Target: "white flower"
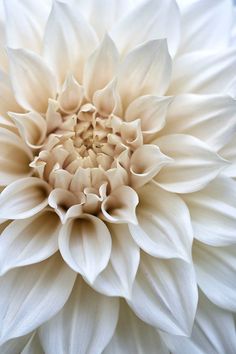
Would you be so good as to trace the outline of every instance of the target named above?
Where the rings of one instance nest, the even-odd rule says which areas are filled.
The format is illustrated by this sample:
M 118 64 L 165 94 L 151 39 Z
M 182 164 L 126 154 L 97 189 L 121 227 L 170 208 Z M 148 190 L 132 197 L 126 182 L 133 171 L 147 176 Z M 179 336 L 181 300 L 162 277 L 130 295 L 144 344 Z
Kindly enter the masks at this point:
M 236 210 L 236 89 L 235 8 L 230 0 L 198 0 L 192 1 L 156 0 L 138 1 L 116 0 L 62 1 L 4 0 L 1 4 L 0 45 L 0 183 L 2 190 L 0 197 L 1 236 L 0 245 L 0 352 L 4 354 L 26 353 L 67 354 L 131 353 L 164 354 L 215 353 L 235 354 L 236 340 L 233 314 L 236 310 Z

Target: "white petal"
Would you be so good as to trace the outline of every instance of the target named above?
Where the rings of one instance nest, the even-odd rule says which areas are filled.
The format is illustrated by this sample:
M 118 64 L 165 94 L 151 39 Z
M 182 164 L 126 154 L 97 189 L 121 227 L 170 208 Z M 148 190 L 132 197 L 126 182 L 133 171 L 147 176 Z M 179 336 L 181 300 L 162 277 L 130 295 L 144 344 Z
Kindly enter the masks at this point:
M 127 15 L 120 19 L 111 31 L 111 35 L 117 44 L 119 49 L 122 53 L 126 52 L 135 46 L 149 40 L 156 39 L 167 38 L 168 46 L 172 55 L 176 52 L 178 46 L 180 31 L 180 17 L 177 5 L 176 5 L 175 1 L 169 0 L 151 0 L 147 1 L 144 1 L 138 6 L 131 10 Z
M 231 162 L 231 163 L 223 172 L 223 174 L 229 177 L 236 177 L 236 134 L 234 134 L 234 135 L 230 140 L 219 152 L 221 156 Z
M 92 54 L 89 58 L 85 66 L 83 79 L 83 83 L 85 88 L 86 97 L 91 99 L 96 91 L 102 89 L 112 80 L 116 73 L 117 68 L 119 59 L 119 55 L 114 43 L 108 35 L 105 35 L 104 39 L 96 50 Z
M 181 258 L 187 261 L 191 261 L 191 250 L 193 235 L 189 212 L 184 202 L 176 195 L 165 191 L 160 188 L 154 183 L 149 183 L 140 190 L 139 193 L 140 202 L 137 209 L 138 225 L 129 225 L 130 231 L 136 243 L 146 252 L 153 256 L 163 258 Z
M 95 292 L 80 278 L 77 278 L 74 288 L 68 301 L 61 311 L 53 318 L 42 326 L 39 331 L 41 340 L 45 353 L 50 354 L 68 354 L 83 353 L 90 354 L 101 353 L 111 338 L 114 332 L 118 318 L 119 304 L 118 299 L 110 298 Z
M 42 58 L 29 50 L 19 49 L 8 49 L 10 64 L 10 77 L 17 102 L 28 110 L 33 110 L 44 113 L 46 112 L 49 98 L 54 98 L 56 94 L 56 82 L 54 76 L 42 59 Z
M 102 89 L 95 92 L 93 96 L 93 100 L 92 100 L 98 111 L 101 115 L 108 115 L 112 113 L 117 114 L 119 117 L 122 113 L 121 102 L 119 94 L 117 88 L 117 80 L 115 79 L 110 82 Z
M 132 238 L 128 229 L 127 225 L 108 224 L 109 230 L 111 234 L 112 240 L 112 248 L 111 253 L 110 260 L 107 266 L 102 273 L 101 272 L 95 281 L 92 286 L 98 291 L 106 295 L 111 296 L 119 296 L 130 297 L 132 287 L 136 274 L 139 263 L 139 247 L 135 243 Z
M 212 247 L 196 241 L 193 245 L 193 255 L 197 277 L 198 284 L 202 290 L 213 303 L 220 307 L 230 311 L 236 311 L 236 291 L 235 287 L 236 277 L 236 261 L 235 259 L 236 245 L 232 245 L 223 247 Z
M 209 144 L 214 149 L 218 150 L 224 146 L 230 139 L 236 131 L 236 100 L 228 96 L 216 95 L 191 95 L 188 94 L 175 97 L 171 104 L 167 114 L 167 123 L 161 133 L 162 135 L 180 133 L 192 135 Z
M 69 74 L 66 79 L 63 85 L 62 90 L 58 98 L 58 100 L 60 104 L 61 109 L 66 113 L 72 113 L 76 111 L 80 106 L 82 102 L 84 94 L 84 90 L 82 86 L 80 85 L 79 84 L 73 76 Z
M 15 99 L 15 98 L 10 81 L 9 77 L 7 74 L 0 70 L 0 97 L 1 101 L 0 110 L 0 114 L 6 117 L 7 117 L 8 110 L 9 111 L 13 111 L 20 112 L 23 110 L 22 109 L 18 104 Z
M 21 353 L 22 354 L 44 354 L 39 338 L 37 333 L 34 333 Z
M 57 76 L 58 82 L 63 83 L 68 73 L 72 73 L 81 84 L 84 62 L 95 48 L 97 43 L 97 39 L 93 30 L 85 20 L 78 10 L 80 5 L 74 2 L 68 3 L 55 1 L 52 8 L 46 28 L 44 42 L 44 56 Z
M 163 260 L 146 255 L 142 255 L 139 269 L 134 283 L 131 301 L 129 301 L 130 306 L 141 319 L 149 324 L 169 333 L 179 335 L 189 335 L 191 332 L 197 304 L 198 296 L 195 276 L 192 265 L 180 260 L 175 259 L 171 260 Z
M 194 193 L 183 195 L 183 197 L 189 208 L 189 209 L 194 230 L 194 237 L 204 243 L 214 246 L 224 246 L 232 244 L 236 244 L 236 181 L 226 178 L 217 178 L 201 191 Z
M 134 99 L 140 96 L 149 94 L 158 95 L 163 95 L 168 87 L 170 80 L 172 63 L 168 52 L 166 40 L 152 40 L 138 46 L 128 54 L 121 66 L 118 78 L 119 89 L 122 101 L 122 102 L 126 108 Z
M 43 262 L 27 267 L 12 270 L 2 277 L 0 279 L 1 300 L 0 305 L 0 341 L 4 342 L 9 339 L 27 334 L 55 315 L 64 305 L 68 298 L 72 289 L 76 275 L 62 260 L 60 255 L 56 255 Z
M 0 346 L 0 352 L 4 354 L 16 354 L 21 353 L 21 352 L 27 343 L 31 336 L 31 334 L 27 334 L 27 335 L 20 337 L 11 339 Z
M 103 353 L 106 354 L 128 354 L 135 353 L 162 354 L 169 354 L 169 352 L 158 334 L 155 329 L 141 321 L 137 316 L 132 312 L 124 301 L 120 301 L 120 305 L 119 320 L 116 329 L 115 333 L 110 342 Z
M 98 218 L 92 215 L 84 215 L 77 219 L 68 221 L 62 228 L 59 237 L 59 246 L 62 256 L 72 269 L 81 274 L 92 283 L 98 275 L 106 266 L 109 260 L 111 251 L 111 238 L 110 233 L 105 224 Z
M 183 134 L 170 134 L 157 139 L 155 142 L 160 148 L 162 152 L 174 160 L 172 163 L 162 168 L 162 169 L 155 178 L 159 185 L 168 191 L 180 193 L 187 193 L 199 190 L 209 183 L 212 180 L 227 166 L 228 162 L 222 158 L 205 143 L 198 139 L 192 136 Z
M 2 274 L 13 268 L 37 263 L 48 258 L 58 250 L 58 237 L 60 226 L 60 220 L 54 212 L 50 210 L 46 210 L 30 218 L 23 220 L 18 220 L 14 221 L 7 227 L 3 231 L 0 238 L 0 274 Z
M 0 185 L 7 185 L 12 182 L 20 178 L 25 177 L 31 175 L 32 171 L 29 165 L 30 162 L 33 157 L 32 153 L 19 136 L 8 130 L 9 129 L 0 128 L 0 148 L 1 152 L 0 163 Z
M 44 181 L 38 178 L 34 177 L 29 177 L 27 178 L 23 178 L 12 183 L 6 187 L 3 191 L 0 196 L 0 217 L 8 219 L 22 219 L 27 218 L 34 215 L 46 207 L 48 203 L 47 198 L 49 191 L 49 185 Z

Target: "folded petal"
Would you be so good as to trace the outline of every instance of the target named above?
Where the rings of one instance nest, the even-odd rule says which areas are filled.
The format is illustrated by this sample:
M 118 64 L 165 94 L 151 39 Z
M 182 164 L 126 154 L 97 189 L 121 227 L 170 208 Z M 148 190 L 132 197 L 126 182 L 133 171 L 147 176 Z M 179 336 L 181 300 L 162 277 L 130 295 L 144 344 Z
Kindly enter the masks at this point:
M 84 97 L 84 90 L 83 88 L 72 75 L 69 74 L 66 79 L 63 85 L 62 90 L 59 95 L 58 100 L 60 104 L 60 108 L 66 113 L 72 113 L 76 111 L 80 106 Z
M 139 197 L 140 201 L 137 210 L 138 225 L 129 225 L 130 232 L 136 243 L 147 253 L 153 256 L 161 258 L 181 258 L 187 261 L 191 261 L 191 250 L 193 235 L 190 217 L 188 209 L 180 197 L 174 194 L 165 191 L 160 188 L 154 183 L 150 183 L 139 190 Z
M 62 228 L 59 237 L 59 246 L 62 256 L 71 268 L 85 277 L 92 284 L 98 275 L 106 266 L 109 260 L 111 252 L 111 238 L 110 233 L 105 224 L 105 223 L 95 216 L 85 214 L 78 218 L 73 220 L 69 220 Z
M 46 112 L 49 98 L 55 98 L 56 94 L 56 82 L 53 74 L 44 62 L 41 57 L 28 50 L 20 49 L 8 49 L 8 52 L 10 64 L 10 77 L 16 99 L 21 106 L 28 110 L 34 110 L 42 113 Z
M 230 140 L 219 152 L 219 153 L 221 156 L 229 161 L 230 161 L 230 165 L 225 169 L 224 168 L 223 174 L 227 176 L 227 177 L 231 177 L 236 178 L 236 134 L 234 134 L 232 138 Z
M 49 321 L 41 326 L 39 333 L 43 348 L 47 354 L 62 353 L 72 354 L 79 353 L 93 354 L 102 352 L 114 333 L 118 318 L 119 304 L 118 299 L 104 296 L 94 291 L 78 276 L 73 290 L 66 304 L 60 312 Z
M 48 320 L 61 310 L 70 295 L 75 280 L 76 274 L 62 260 L 58 254 L 45 261 L 28 267 L 12 270 L 0 278 L 1 301 L 0 304 L 0 342 L 2 343 L 12 338 L 24 335 L 30 332 Z
M 227 166 L 228 162 L 222 158 L 205 143 L 198 139 L 192 136 L 183 134 L 171 134 L 158 138 L 155 142 L 160 148 L 162 152 L 173 159 L 174 161 L 163 168 L 158 174 L 155 179 L 161 187 L 171 192 L 184 193 L 194 192 L 201 189 L 211 181 Z
M 0 218 L 11 219 L 22 219 L 30 217 L 36 214 L 46 207 L 48 203 L 48 195 L 50 187 L 46 182 L 38 178 L 34 177 L 29 177 L 27 178 L 23 178 L 12 183 L 4 189 L 0 196 Z
M 117 325 L 116 330 L 110 342 L 106 348 L 103 353 L 106 354 L 128 354 L 132 353 L 165 354 L 169 354 L 169 352 L 158 333 L 153 327 L 148 325 L 140 320 L 130 309 L 124 301 L 120 301 L 119 321 Z
M 160 39 L 162 40 L 152 40 L 138 46 L 127 55 L 122 64 L 118 76 L 118 81 L 121 98 L 124 105 L 126 107 L 135 99 L 140 96 L 149 94 L 158 95 L 163 95 L 166 91 L 169 85 L 172 66 L 171 59 L 169 55 L 166 40 Z
M 44 352 L 41 345 L 37 331 L 36 333 L 35 331 L 26 345 L 21 353 L 22 354 L 44 354 Z
M 21 353 L 31 336 L 31 333 L 24 336 L 16 338 L 11 339 L 6 342 L 2 345 L 0 345 L 0 349 L 2 353 L 7 354 L 17 353 Z
M 172 260 L 163 260 L 142 254 L 140 265 L 133 288 L 132 296 L 129 304 L 139 318 L 145 322 L 165 332 L 177 335 L 190 335 L 195 315 L 198 298 L 197 288 L 193 266 L 181 260 L 174 259 Z

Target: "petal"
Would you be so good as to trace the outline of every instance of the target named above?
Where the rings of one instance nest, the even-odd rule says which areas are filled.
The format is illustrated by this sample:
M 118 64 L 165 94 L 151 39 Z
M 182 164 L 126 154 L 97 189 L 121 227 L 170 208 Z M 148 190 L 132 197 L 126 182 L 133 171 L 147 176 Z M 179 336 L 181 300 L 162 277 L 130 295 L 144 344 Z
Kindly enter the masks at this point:
M 154 183 L 149 183 L 140 190 L 139 193 L 140 202 L 137 209 L 138 225 L 129 225 L 130 232 L 136 243 L 146 252 L 153 256 L 163 258 L 181 258 L 187 261 L 191 261 L 191 250 L 193 235 L 190 216 L 188 209 L 179 196 L 165 191 L 160 188 Z
M 90 99 L 92 98 L 95 91 L 102 89 L 111 81 L 116 73 L 117 68 L 119 59 L 119 55 L 116 47 L 114 43 L 108 35 L 105 35 L 104 39 L 96 50 L 92 54 L 89 58 L 85 66 L 83 80 L 83 84 L 85 88 L 86 97 Z
M 102 216 L 107 221 L 113 223 L 136 223 L 137 221 L 135 211 L 136 207 L 138 203 L 138 198 L 137 194 L 131 187 L 127 186 L 121 186 L 116 189 L 103 201 L 101 206 Z
M 236 176 L 236 134 L 233 135 L 233 136 L 228 142 L 219 152 L 221 156 L 231 162 L 231 163 L 223 172 L 224 175 L 235 178 Z
M 41 57 L 28 50 L 20 49 L 8 49 L 10 65 L 10 76 L 13 89 L 17 102 L 23 107 L 28 110 L 34 110 L 42 113 L 46 112 L 48 104 L 48 99 L 56 97 L 56 84 L 54 76 L 47 66 L 43 61 Z
M 48 203 L 55 211 L 59 216 L 63 224 L 66 219 L 66 215 L 68 210 L 73 205 L 77 204 L 77 199 L 75 195 L 73 193 L 66 189 L 60 188 L 56 188 L 51 191 L 51 192 L 48 198 Z M 62 178 L 65 177 L 63 174 Z
M 59 246 L 62 256 L 71 268 L 85 277 L 92 284 L 98 275 L 106 266 L 109 260 L 111 251 L 111 238 L 110 233 L 105 224 L 98 218 L 92 215 L 83 214 L 80 218 L 74 220 L 70 220 L 64 225 L 62 227 L 59 237 Z
M 55 315 L 63 307 L 69 296 L 75 280 L 76 275 L 61 259 L 60 255 L 56 255 L 47 260 L 32 266 L 12 270 L 0 278 L 1 297 L 0 308 L 0 340 L 2 343 L 12 338 L 24 335 L 30 332 Z
M 193 136 L 182 134 L 165 135 L 154 142 L 160 147 L 162 152 L 174 160 L 172 163 L 164 167 L 155 178 L 159 185 L 168 191 L 180 193 L 187 193 L 196 191 L 201 189 L 217 176 L 227 165 L 227 161 L 223 159 L 206 144 Z
M 14 181 L 27 176 L 31 175 L 32 171 L 29 165 L 32 158 L 33 158 L 32 153 L 24 143 L 20 137 L 7 129 L 0 128 L 0 148 L 1 152 L 0 163 L 0 185 L 7 185 Z
M 121 102 L 119 94 L 117 88 L 117 80 L 115 79 L 110 82 L 102 89 L 95 92 L 92 100 L 96 108 L 101 115 L 105 115 L 106 116 L 112 113 L 119 115 L 123 114 L 122 113 Z
M 3 231 L 0 238 L 0 274 L 3 274 L 13 268 L 24 266 L 40 262 L 48 258 L 58 250 L 58 236 L 60 228 L 60 221 L 56 214 L 51 210 L 46 210 L 30 218 L 23 220 L 15 220 L 7 227 Z
M 37 333 L 34 333 L 31 337 L 27 344 L 24 348 L 21 354 L 44 354 L 39 338 Z
M 81 83 L 84 64 L 85 61 L 97 45 L 97 40 L 96 35 L 93 30 L 80 13 L 79 9 L 79 5 L 74 2 L 66 3 L 58 1 L 54 1 L 45 32 L 44 45 L 44 56 L 57 76 L 58 82 L 62 84 L 69 72 Z
M 34 177 L 29 177 L 27 178 L 23 178 L 12 183 L 4 189 L 0 196 L 0 218 L 13 219 L 22 219 L 27 218 L 36 214 L 47 206 L 48 202 L 47 200 L 47 196 L 49 192 L 49 185 L 44 181 L 38 178 Z
M 201 191 L 194 193 L 183 195 L 183 197 L 189 208 L 189 209 L 194 230 L 194 237 L 204 243 L 214 246 L 224 246 L 232 244 L 236 244 L 236 181 L 226 178 L 217 178 Z
M 119 89 L 122 101 L 122 102 L 126 108 L 134 99 L 140 96 L 149 94 L 158 95 L 163 95 L 168 87 L 170 80 L 172 63 L 168 52 L 166 40 L 152 40 L 138 46 L 133 51 L 129 52 L 121 66 L 118 76 Z M 127 79 L 129 83 L 127 86 Z
M 199 95 L 188 94 L 175 97 L 171 104 L 167 114 L 167 123 L 161 133 L 162 135 L 180 133 L 192 135 L 212 146 L 213 149 L 218 150 L 224 146 L 231 138 L 236 131 L 236 100 L 228 96 L 218 95 Z
M 185 55 L 178 57 L 173 65 L 173 72 L 172 81 L 168 93 L 170 95 L 175 95 L 183 93 L 212 94 L 217 94 L 228 93 L 230 84 L 233 82 L 234 76 L 232 74 L 236 65 L 236 53 L 235 49 L 226 49 L 228 50 L 222 51 L 218 54 L 207 51 L 199 51 L 185 54 Z M 194 69 L 194 75 L 193 72 L 193 67 Z
M 124 301 L 120 301 L 120 305 L 119 320 L 113 337 L 103 353 L 106 354 L 122 354 L 139 353 L 158 354 L 169 354 L 169 352 L 158 334 L 155 329 L 140 320 L 130 309 Z
M 191 332 L 198 300 L 198 296 L 195 276 L 192 265 L 180 260 L 175 259 L 171 260 L 163 260 L 143 254 L 141 260 L 139 269 L 134 283 L 131 301 L 129 301 L 129 304 L 136 314 L 140 318 L 147 323 L 169 333 L 179 335 L 189 335 Z
M 212 247 L 196 241 L 193 246 L 193 258 L 194 260 L 198 283 L 201 289 L 213 303 L 220 307 L 230 311 L 236 311 L 236 291 L 235 287 L 236 277 L 236 263 L 235 259 L 236 245 L 232 245 L 223 247 Z
M 103 294 L 110 296 L 123 296 L 129 298 L 131 293 L 132 287 L 136 274 L 139 263 L 140 256 L 139 255 L 139 248 L 134 242 L 128 229 L 127 225 L 123 224 L 119 225 L 115 224 L 107 224 L 112 238 L 112 248 L 109 262 L 106 268 L 99 275 L 93 284 L 93 288 Z
M 117 44 L 120 52 L 124 53 L 137 45 L 150 40 L 156 39 L 167 38 L 168 46 L 172 55 L 176 52 L 178 45 L 180 33 L 180 17 L 177 5 L 176 5 L 175 1 L 169 0 L 151 0 L 143 2 L 129 12 L 117 22 L 111 32 L 111 35 Z
M 73 76 L 74 75 L 68 75 L 63 85 L 62 90 L 58 98 L 58 100 L 60 104 L 61 109 L 66 113 L 72 113 L 76 111 L 80 106 L 84 97 L 84 91 L 83 87 L 79 84 Z
M 53 318 L 42 326 L 39 331 L 40 337 L 44 350 L 47 354 L 61 354 L 65 353 L 69 354 L 80 353 L 92 354 L 97 353 L 101 353 L 113 335 L 116 325 L 118 317 L 119 306 L 118 299 L 110 298 L 95 292 L 80 278 L 78 277 L 70 297 L 63 309 Z
M 31 333 L 24 336 L 16 338 L 11 339 L 3 344 L 4 345 L 0 345 L 0 352 L 6 354 L 21 353 L 31 336 Z
M 15 111 L 20 112 L 23 110 L 22 109 L 18 104 L 15 99 L 15 98 L 11 85 L 10 80 L 8 75 L 0 70 L 0 97 L 1 101 L 0 110 L 0 114 L 6 117 L 7 119 L 8 115 L 8 111 Z

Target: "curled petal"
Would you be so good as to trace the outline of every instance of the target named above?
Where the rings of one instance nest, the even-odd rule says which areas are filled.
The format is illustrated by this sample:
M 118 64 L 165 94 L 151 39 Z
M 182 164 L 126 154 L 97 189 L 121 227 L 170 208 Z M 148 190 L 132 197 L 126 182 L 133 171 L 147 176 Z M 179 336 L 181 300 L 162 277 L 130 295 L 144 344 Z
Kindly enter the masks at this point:
M 83 88 L 76 80 L 73 76 L 74 75 L 68 75 L 66 79 L 62 88 L 62 90 L 58 98 L 59 103 L 62 110 L 66 113 L 72 113 L 76 111 L 80 106 L 82 102 L 84 94 L 84 92 Z
M 117 88 L 117 81 L 118 80 L 114 79 L 106 85 L 103 89 L 99 90 L 96 91 L 93 96 L 93 102 L 96 107 L 96 108 L 100 114 L 104 115 L 108 115 L 112 113 L 118 115 L 122 113 L 122 110 L 120 97 Z

